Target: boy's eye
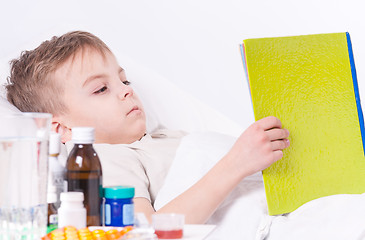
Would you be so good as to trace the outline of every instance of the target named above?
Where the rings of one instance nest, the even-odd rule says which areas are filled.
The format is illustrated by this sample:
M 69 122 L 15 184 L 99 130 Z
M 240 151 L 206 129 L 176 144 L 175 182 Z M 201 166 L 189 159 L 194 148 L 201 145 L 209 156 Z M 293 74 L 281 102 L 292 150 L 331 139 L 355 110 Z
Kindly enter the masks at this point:
M 127 80 L 122 82 L 124 85 L 130 85 L 132 83 Z
M 105 92 L 107 89 L 107 87 L 105 86 L 103 87 L 98 90 L 93 93 L 96 94 L 97 94 Z

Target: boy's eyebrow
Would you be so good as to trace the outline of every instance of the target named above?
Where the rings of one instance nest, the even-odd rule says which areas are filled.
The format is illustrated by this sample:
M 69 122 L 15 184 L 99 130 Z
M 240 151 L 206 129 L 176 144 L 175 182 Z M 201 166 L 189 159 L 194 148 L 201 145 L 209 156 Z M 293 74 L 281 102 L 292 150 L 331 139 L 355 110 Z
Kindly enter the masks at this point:
M 95 75 L 89 76 L 84 82 L 82 86 L 83 87 L 89 83 L 90 82 L 97 79 L 106 77 L 108 75 L 104 74 L 97 74 Z M 118 74 L 122 73 L 123 71 L 124 73 L 124 69 L 121 67 L 119 67 Z

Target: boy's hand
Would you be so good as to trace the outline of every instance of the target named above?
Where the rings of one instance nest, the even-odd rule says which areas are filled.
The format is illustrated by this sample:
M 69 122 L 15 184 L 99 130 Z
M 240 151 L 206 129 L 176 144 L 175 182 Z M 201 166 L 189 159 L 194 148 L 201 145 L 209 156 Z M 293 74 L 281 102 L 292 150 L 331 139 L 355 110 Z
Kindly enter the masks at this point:
M 252 174 L 265 169 L 275 162 L 283 157 L 283 150 L 289 146 L 289 130 L 281 128 L 281 121 L 275 117 L 267 117 L 253 123 L 238 139 L 228 154 L 236 161 L 234 164 L 242 175 L 242 177 Z
M 289 131 L 285 129 L 281 129 L 281 124 L 280 120 L 274 117 L 267 117 L 256 122 L 249 127 L 237 140 L 230 151 L 198 181 L 187 190 L 171 201 L 162 208 L 158 210 L 158 213 L 175 212 L 184 213 L 186 217 L 184 222 L 192 224 L 200 224 L 205 223 L 218 207 L 244 177 L 266 168 L 283 156 L 282 150 L 289 146 L 289 142 L 287 139 L 289 135 Z M 136 199 L 135 206 L 135 210 L 142 211 L 148 216 L 154 213 L 151 203 L 146 199 Z

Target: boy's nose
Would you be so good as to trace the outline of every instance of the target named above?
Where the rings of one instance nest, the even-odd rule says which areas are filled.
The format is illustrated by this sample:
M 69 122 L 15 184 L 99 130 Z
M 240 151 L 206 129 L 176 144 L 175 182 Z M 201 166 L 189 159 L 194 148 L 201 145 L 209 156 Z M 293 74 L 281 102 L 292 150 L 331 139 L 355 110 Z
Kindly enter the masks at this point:
M 119 94 L 119 98 L 122 100 L 127 99 L 125 98 L 129 97 L 133 95 L 133 90 L 130 86 L 126 85 L 123 84 L 123 85 Z

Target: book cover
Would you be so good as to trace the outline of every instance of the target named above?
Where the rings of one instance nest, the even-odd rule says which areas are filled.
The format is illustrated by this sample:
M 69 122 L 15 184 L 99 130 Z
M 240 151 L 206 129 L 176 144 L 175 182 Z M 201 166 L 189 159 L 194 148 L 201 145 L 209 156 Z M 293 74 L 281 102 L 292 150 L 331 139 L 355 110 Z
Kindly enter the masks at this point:
M 244 40 L 241 46 L 242 57 L 248 80 L 255 119 L 258 120 L 268 116 L 276 116 L 282 121 L 283 127 L 290 131 L 290 147 L 284 150 L 284 157 L 263 171 L 263 177 L 268 206 L 269 214 L 274 215 L 292 212 L 305 203 L 321 197 L 338 194 L 359 194 L 365 192 L 364 124 L 351 42 L 349 33 L 330 33 L 285 37 L 263 38 Z

